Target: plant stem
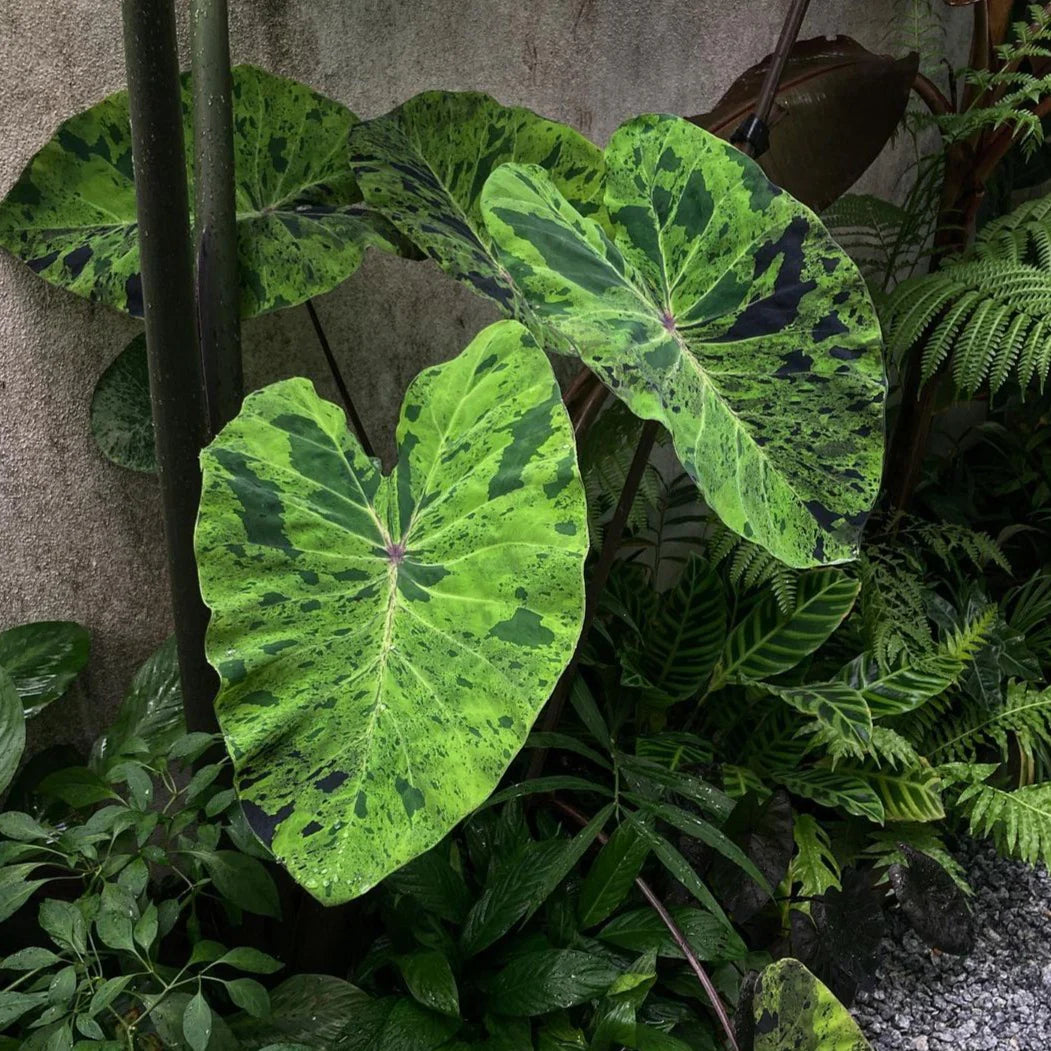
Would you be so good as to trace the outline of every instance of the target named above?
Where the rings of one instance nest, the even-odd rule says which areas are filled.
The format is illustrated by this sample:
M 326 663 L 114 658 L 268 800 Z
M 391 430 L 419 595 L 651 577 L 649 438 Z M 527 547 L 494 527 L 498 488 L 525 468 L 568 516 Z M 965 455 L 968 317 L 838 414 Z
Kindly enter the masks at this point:
M 734 1051 L 739 1051 L 732 1025 L 717 990 L 690 945 L 685 935 L 656 893 L 640 876 L 634 882 L 644 897 L 661 919 L 697 977 L 709 998 L 721 1025 Z M 550 800 L 552 805 L 582 828 L 590 823 L 588 818 L 574 807 L 552 796 Z M 595 838 L 601 845 L 606 845 L 609 837 L 600 831 Z
M 925 104 L 931 113 L 937 116 L 950 114 L 953 108 L 951 103 L 937 85 L 922 73 L 917 73 L 912 85 L 912 89 Z
M 370 458 L 375 456 L 374 450 L 366 432 L 362 421 L 355 407 L 349 391 L 336 361 L 312 300 L 308 299 L 305 304 L 323 353 L 344 405 L 345 410 L 363 450 Z
M 801 25 L 809 6 L 810 0 L 791 0 L 791 4 L 787 13 L 761 89 L 754 114 L 764 125 L 768 124 L 771 111 L 786 63 L 800 31 Z M 746 142 L 742 146 L 742 152 L 754 157 L 755 151 L 751 143 Z
M 243 396 L 243 376 L 241 351 L 239 274 L 237 247 L 232 102 L 227 0 L 190 0 L 195 160 L 195 200 L 198 319 L 210 427 L 213 434 L 238 413 Z
M 577 669 L 580 653 L 596 615 L 600 597 L 608 579 L 619 548 L 625 526 L 644 474 L 659 428 L 655 421 L 646 421 L 642 429 L 638 445 L 613 515 L 606 529 L 602 549 L 586 588 L 585 609 L 580 638 L 573 656 L 558 682 L 546 707 L 541 728 L 542 732 L 552 732 L 557 726 Z M 549 748 L 537 748 L 533 753 L 527 775 L 531 779 L 539 776 L 543 768 Z
M 208 434 L 202 371 L 198 346 L 181 97 L 173 0 L 123 0 L 124 45 L 127 70 L 140 242 L 142 286 L 151 395 L 172 599 L 186 720 L 189 730 L 213 732 L 218 729 L 213 707 L 217 678 L 205 659 L 204 638 L 209 614 L 200 596 L 193 540 L 201 483 L 198 456 Z

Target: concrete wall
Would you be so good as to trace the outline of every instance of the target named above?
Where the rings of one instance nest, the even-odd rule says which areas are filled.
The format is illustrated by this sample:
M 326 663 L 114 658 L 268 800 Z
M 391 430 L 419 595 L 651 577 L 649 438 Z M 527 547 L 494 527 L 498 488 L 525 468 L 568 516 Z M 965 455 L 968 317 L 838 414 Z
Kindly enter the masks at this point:
M 740 71 L 772 49 L 788 0 L 231 0 L 235 57 L 301 80 L 345 103 L 362 116 L 377 115 L 424 88 L 479 89 L 574 125 L 601 144 L 625 118 L 646 111 L 696 113 L 708 107 Z M 35 741 L 90 740 L 103 725 L 136 666 L 171 630 L 156 481 L 112 466 L 94 449 L 87 414 L 95 379 L 137 330 L 136 323 L 46 285 L 5 254 L 0 259 L 0 626 L 41 618 L 76 619 L 91 629 L 95 649 L 83 688 L 33 726 Z M 487 304 L 429 266 L 378 256 L 317 305 L 347 374 L 353 378 L 367 426 L 389 452 L 392 421 L 407 381 L 421 366 L 452 356 L 494 314 Z M 123 85 L 119 0 L 0 0 L 0 195 L 63 119 Z M 325 377 L 305 312 L 300 308 L 254 321 L 246 329 L 246 370 L 252 387 L 295 373 Z M 885 47 L 892 24 L 892 1 L 813 0 L 802 36 L 845 31 L 877 51 Z M 885 190 L 894 187 L 901 156 L 891 153 L 866 178 Z M 967 11 L 954 11 L 957 37 L 967 28 Z M 187 0 L 177 0 L 183 22 Z

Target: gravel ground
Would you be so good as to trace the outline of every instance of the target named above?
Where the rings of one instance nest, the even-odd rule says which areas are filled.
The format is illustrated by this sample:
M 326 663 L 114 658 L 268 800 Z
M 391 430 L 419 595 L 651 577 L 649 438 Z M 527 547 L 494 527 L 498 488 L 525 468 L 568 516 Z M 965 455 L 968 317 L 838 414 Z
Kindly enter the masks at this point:
M 977 937 L 975 950 L 968 958 L 931 953 L 904 924 L 891 924 L 896 933 L 884 943 L 884 955 L 874 992 L 860 995 L 852 1010 L 876 1051 L 1007 1051 L 1051 1051 L 1051 879 L 1046 871 L 1002 860 L 987 845 L 969 844 L 960 857 L 976 895 L 971 899 Z

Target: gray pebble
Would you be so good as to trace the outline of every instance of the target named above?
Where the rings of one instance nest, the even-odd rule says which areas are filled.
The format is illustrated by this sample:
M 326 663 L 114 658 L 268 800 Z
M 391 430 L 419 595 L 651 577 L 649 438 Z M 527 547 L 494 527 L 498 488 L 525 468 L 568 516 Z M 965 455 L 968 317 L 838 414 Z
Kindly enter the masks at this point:
M 1047 1051 L 1051 1048 L 1051 879 L 1043 867 L 1036 869 L 1000 858 L 988 845 L 963 842 L 959 856 L 975 893 L 971 901 L 977 935 L 975 951 L 967 958 L 932 953 L 910 930 L 885 941 L 875 990 L 859 997 L 852 1010 L 875 1051 Z

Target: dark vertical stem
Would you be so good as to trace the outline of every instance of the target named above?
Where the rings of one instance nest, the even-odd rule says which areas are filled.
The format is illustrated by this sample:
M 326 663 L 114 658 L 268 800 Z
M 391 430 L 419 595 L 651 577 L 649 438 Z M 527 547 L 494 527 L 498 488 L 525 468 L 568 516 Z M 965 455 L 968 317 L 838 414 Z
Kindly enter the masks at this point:
M 367 456 L 374 457 L 375 453 L 334 356 L 332 350 L 313 303 L 309 298 L 305 304 L 323 353 L 344 405 L 348 417 L 362 447 Z
M 142 280 L 151 395 L 174 618 L 187 723 L 192 730 L 216 729 L 213 702 L 217 679 L 204 657 L 204 638 L 208 615 L 200 594 L 192 539 L 202 483 L 197 458 L 207 435 L 206 410 L 197 335 L 182 112 L 173 0 L 123 0 L 124 42 L 128 80 L 140 242 Z
M 703 987 L 708 997 L 731 1046 L 735 1051 L 739 1049 L 730 1020 L 716 988 L 704 969 L 683 932 L 655 892 L 640 876 L 634 882 L 649 904 L 654 909 L 681 951 Z M 555 797 L 550 797 L 551 804 L 582 828 L 586 827 L 590 822 L 586 815 Z M 603 846 L 609 839 L 602 831 L 596 835 L 597 842 Z
M 197 289 L 200 342 L 210 426 L 213 434 L 238 413 L 243 396 L 239 275 L 237 251 L 232 95 L 227 0 L 190 0 L 194 126 Z
M 786 17 L 759 95 L 754 116 L 765 125 L 769 122 L 769 117 L 786 62 L 798 36 L 804 18 L 808 9 L 810 0 L 792 0 Z M 752 156 L 756 154 L 751 143 L 745 142 L 742 146 L 742 150 Z

